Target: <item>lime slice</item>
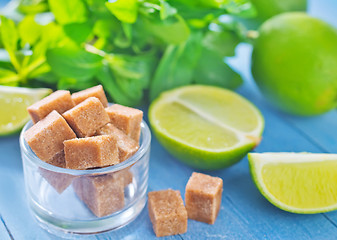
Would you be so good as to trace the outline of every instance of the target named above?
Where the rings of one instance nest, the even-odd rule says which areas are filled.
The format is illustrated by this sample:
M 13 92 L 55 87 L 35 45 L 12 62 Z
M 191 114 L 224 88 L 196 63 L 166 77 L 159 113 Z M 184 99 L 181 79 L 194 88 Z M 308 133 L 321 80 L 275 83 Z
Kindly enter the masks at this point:
M 25 123 L 29 120 L 29 116 L 26 108 L 35 102 L 41 99 L 52 92 L 52 90 L 45 88 L 33 89 L 16 87 L 0 86 L 0 136 L 7 135 L 16 132 L 22 128 Z
M 232 91 L 216 87 L 196 85 L 178 88 L 161 94 L 151 105 L 149 109 L 149 119 L 154 133 L 161 144 L 174 156 L 189 165 L 196 168 L 208 170 L 223 168 L 233 164 L 238 161 L 250 150 L 257 145 L 260 141 L 264 125 L 264 120 L 257 108 L 247 100 Z
M 250 153 L 248 156 L 252 177 L 260 192 L 274 205 L 286 211 L 297 213 L 318 213 L 325 212 L 337 209 L 337 154 L 290 153 Z

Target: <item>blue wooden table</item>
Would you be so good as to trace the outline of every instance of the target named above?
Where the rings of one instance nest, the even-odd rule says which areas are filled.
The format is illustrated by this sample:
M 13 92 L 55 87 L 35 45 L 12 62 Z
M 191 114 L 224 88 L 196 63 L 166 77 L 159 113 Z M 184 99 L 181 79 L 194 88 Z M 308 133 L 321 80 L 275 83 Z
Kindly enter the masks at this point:
M 337 239 L 337 211 L 328 213 L 309 215 L 292 214 L 281 210 L 273 206 L 259 193 L 252 180 L 249 171 L 247 158 L 244 158 L 240 163 L 226 169 L 206 173 L 221 177 L 224 182 L 223 198 L 220 213 L 214 225 L 210 225 L 190 220 L 188 224 L 188 233 L 169 237 L 165 239 L 288 239 Z M 275 151 L 302 151 L 332 153 L 337 151 L 337 114 L 336 110 L 317 117 L 307 118 L 296 117 L 284 114 L 271 107 L 258 91 L 249 72 L 251 46 L 243 44 L 238 47 L 236 57 L 228 60 L 231 65 L 245 77 L 245 84 L 236 91 L 241 94 L 258 106 L 265 118 L 266 124 L 262 142 L 255 150 L 256 152 Z M 21 240 L 25 239 L 34 240 L 58 239 L 60 238 L 50 234 L 40 228 L 30 214 L 26 201 L 22 168 L 19 146 L 18 135 L 9 137 L 0 138 L 0 240 L 7 240 L 12 239 Z M 149 191 L 171 188 L 179 190 L 184 194 L 184 188 L 193 170 L 179 162 L 166 152 L 153 136 L 150 164 Z M 73 237 L 75 239 L 155 239 L 146 207 L 135 221 L 123 228 L 115 231 L 96 235 Z M 337 4 L 336 0 L 322 1 L 315 0 L 310 2 L 309 7 L 310 14 L 324 19 L 337 27 Z

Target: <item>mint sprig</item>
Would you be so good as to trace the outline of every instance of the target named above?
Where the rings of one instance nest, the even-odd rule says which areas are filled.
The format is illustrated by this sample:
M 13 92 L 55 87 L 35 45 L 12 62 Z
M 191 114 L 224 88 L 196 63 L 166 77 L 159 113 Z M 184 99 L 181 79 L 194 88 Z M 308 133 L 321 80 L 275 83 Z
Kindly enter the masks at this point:
M 21 12 L 22 19 L 17 22 L 2 15 L 0 29 L 0 84 L 14 86 L 47 87 L 67 89 L 76 91 L 101 83 L 107 92 L 111 101 L 131 106 L 141 104 L 148 99 L 152 100 L 163 91 L 179 86 L 196 83 L 216 85 L 228 88 L 235 88 L 241 84 L 242 80 L 224 61 L 225 57 L 234 55 L 234 50 L 237 44 L 245 40 L 245 28 L 231 16 L 248 17 L 253 16 L 254 10 L 248 0 L 198 0 L 194 1 L 184 0 L 118 0 L 114 1 L 96 0 L 43 0 L 33 1 L 23 0 L 16 11 Z M 224 17 L 232 21 L 221 21 Z

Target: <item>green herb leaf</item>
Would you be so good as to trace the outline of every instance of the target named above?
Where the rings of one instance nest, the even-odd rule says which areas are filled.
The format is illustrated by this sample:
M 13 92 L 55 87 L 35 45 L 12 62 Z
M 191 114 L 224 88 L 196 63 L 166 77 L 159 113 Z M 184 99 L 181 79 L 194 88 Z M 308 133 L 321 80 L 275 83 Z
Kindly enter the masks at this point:
M 229 14 L 232 14 L 240 17 L 249 18 L 255 17 L 257 14 L 255 7 L 252 4 L 250 0 L 230 0 L 223 6 L 224 10 L 225 8 Z
M 195 33 L 191 34 L 190 38 L 184 43 L 176 46 L 172 45 L 168 46 L 158 66 L 153 79 L 151 83 L 150 90 L 150 96 L 151 100 L 158 96 L 161 92 L 167 90 L 177 87 L 189 84 L 191 83 L 195 67 L 199 59 L 201 51 L 201 47 L 200 43 L 202 35 L 200 31 Z
M 30 14 L 35 14 L 48 11 L 49 9 L 48 2 L 45 0 L 32 0 L 34 1 L 28 0 L 21 0 L 20 4 L 18 7 L 18 9 L 21 13 L 29 15 Z
M 19 23 L 18 27 L 19 35 L 21 39 L 21 46 L 23 46 L 27 43 L 31 45 L 33 45 L 38 41 L 41 36 L 41 33 L 43 28 L 44 27 L 37 23 L 36 23 L 35 19 L 35 15 L 28 15 Z
M 117 84 L 114 78 L 110 68 L 108 65 L 104 65 L 97 73 L 96 77 L 103 86 L 105 90 L 108 94 L 114 101 L 114 102 L 119 103 L 123 105 L 129 106 L 133 106 L 139 103 L 140 102 L 136 102 L 123 93 Z
M 188 0 L 176 0 L 177 2 L 187 6 L 193 7 L 204 8 L 219 8 L 223 5 L 232 0 L 192 0 L 194 1 Z
M 132 28 L 131 24 L 123 23 L 122 22 L 121 27 L 122 27 L 118 33 L 114 40 L 114 43 L 117 47 L 122 48 L 127 48 L 131 46 L 132 40 Z
M 70 23 L 63 26 L 63 29 L 67 36 L 78 44 L 85 43 L 92 31 L 92 27 L 91 23 L 87 21 L 88 22 L 76 23 Z
M 14 21 L 3 16 L 1 16 L 1 34 L 2 42 L 10 57 L 10 59 L 14 67 L 18 70 L 20 69 L 20 64 L 16 56 L 17 46 L 19 37 L 18 34 Z
M 62 25 L 70 23 L 81 22 L 85 22 L 87 19 L 88 12 L 85 3 L 81 0 L 48 0 L 50 8 L 54 15 L 58 23 L 62 24 Z
M 173 16 L 176 14 L 177 14 L 177 9 L 173 7 L 168 3 L 164 0 L 160 0 L 160 18 L 163 20 L 167 19 L 168 17 Z
M 106 7 L 110 10 L 110 12 L 116 16 L 116 18 L 123 22 L 132 24 L 136 22 L 138 13 L 138 1 L 136 0 L 117 0 L 113 1 L 110 1 L 105 3 Z
M 221 32 L 213 31 L 208 31 L 205 36 L 202 42 L 203 46 L 208 49 L 215 52 L 216 53 L 221 57 L 230 56 L 234 56 L 235 54 L 235 48 L 240 41 L 240 38 L 234 32 L 228 31 L 219 31 Z
M 62 77 L 68 78 L 83 79 L 88 79 L 93 77 L 102 65 L 102 57 L 98 55 L 91 53 L 81 49 L 77 49 L 64 47 L 65 48 L 54 48 L 47 51 L 46 55 L 48 64 L 50 65 L 53 72 L 58 75 Z
M 117 55 L 111 56 L 107 59 L 113 75 L 116 82 L 119 87 L 123 93 L 135 102 L 140 102 L 143 97 L 143 90 L 148 87 L 153 70 L 154 63 L 152 54 L 145 55 L 134 56 L 122 55 Z
M 209 85 L 213 85 L 231 89 L 235 89 L 243 83 L 243 81 L 239 74 L 235 72 L 225 63 L 223 58 L 219 57 L 218 55 L 213 52 L 203 49 L 200 59 L 195 69 L 194 76 L 193 76 L 195 83 Z
M 0 84 L 2 85 L 13 86 L 17 86 L 19 82 L 20 78 L 19 77 L 16 73 L 10 70 L 6 69 L 0 68 Z
M 58 89 L 71 89 L 77 91 L 89 88 L 94 86 L 98 84 L 98 83 L 95 78 L 82 78 L 84 79 L 74 78 L 63 77 L 59 79 L 57 86 Z
M 164 20 L 162 20 L 154 18 L 144 18 L 143 20 L 144 26 L 149 32 L 157 37 L 163 41 L 170 44 L 179 44 L 187 40 L 190 34 L 190 30 L 184 19 L 179 15 L 175 15 L 171 17 Z

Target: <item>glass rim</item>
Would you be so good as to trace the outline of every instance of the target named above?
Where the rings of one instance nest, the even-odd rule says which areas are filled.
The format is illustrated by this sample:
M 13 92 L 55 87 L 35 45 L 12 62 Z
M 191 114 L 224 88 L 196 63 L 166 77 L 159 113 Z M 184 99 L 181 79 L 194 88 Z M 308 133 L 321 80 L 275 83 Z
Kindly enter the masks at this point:
M 80 170 L 76 169 L 72 169 L 64 168 L 52 165 L 44 161 L 37 157 L 35 153 L 33 152 L 28 144 L 24 138 L 24 133 L 33 125 L 31 120 L 26 123 L 22 130 L 20 134 L 20 138 L 19 138 L 21 154 L 23 154 L 33 163 L 39 167 L 53 172 L 62 173 L 79 176 L 86 175 L 102 174 L 106 174 L 119 171 L 125 169 L 130 166 L 134 164 L 139 160 L 146 154 L 150 147 L 151 137 L 151 133 L 149 128 L 146 122 L 142 119 L 141 126 L 141 143 L 137 152 L 132 156 L 126 160 L 121 163 L 116 164 L 111 166 L 93 169 Z

